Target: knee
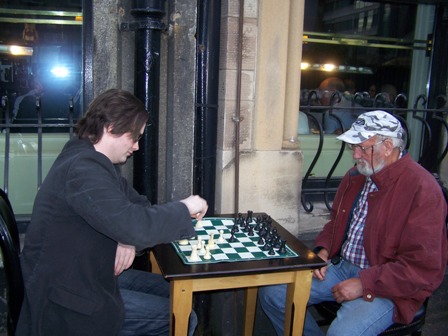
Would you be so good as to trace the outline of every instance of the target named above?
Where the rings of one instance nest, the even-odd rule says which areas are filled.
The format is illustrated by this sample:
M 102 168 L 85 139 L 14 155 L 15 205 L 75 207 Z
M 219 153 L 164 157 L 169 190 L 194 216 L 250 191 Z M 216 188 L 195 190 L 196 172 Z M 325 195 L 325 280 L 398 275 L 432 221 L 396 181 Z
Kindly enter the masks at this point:
M 286 285 L 277 285 L 275 286 L 267 286 L 259 288 L 258 293 L 258 300 L 264 311 L 274 309 L 282 312 L 285 310 L 286 290 Z
M 192 310 L 190 314 L 189 321 L 189 330 L 188 335 L 190 336 L 194 335 L 194 333 L 198 323 L 198 319 L 196 314 L 194 310 Z

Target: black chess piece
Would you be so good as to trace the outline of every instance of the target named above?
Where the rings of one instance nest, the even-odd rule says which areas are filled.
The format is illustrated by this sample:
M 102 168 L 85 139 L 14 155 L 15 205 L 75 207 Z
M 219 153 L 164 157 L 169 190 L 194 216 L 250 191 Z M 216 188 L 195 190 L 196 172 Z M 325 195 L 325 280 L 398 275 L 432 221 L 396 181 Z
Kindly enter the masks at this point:
M 253 212 L 252 210 L 248 210 L 247 213 L 247 222 L 249 225 L 252 221 L 253 217 Z
M 239 232 L 239 228 L 237 224 L 235 224 L 231 227 L 233 228 L 231 229 L 233 233 L 235 233 Z
M 253 225 L 249 225 L 248 236 L 254 236 L 254 227 Z
M 286 254 L 287 253 L 286 248 L 286 240 L 281 240 L 280 249 L 279 247 L 278 253 L 282 255 Z
M 260 236 L 258 241 L 257 244 L 260 245 L 264 245 L 265 243 L 263 237 Z
M 271 248 L 271 244 L 269 242 L 265 241 L 265 245 L 263 247 L 263 251 L 269 251 Z
M 230 239 L 229 237 L 229 242 L 236 242 L 237 240 L 237 239 L 234 235 L 234 233 L 232 233 Z
M 275 252 L 273 246 L 271 246 L 268 253 L 270 255 L 275 255 Z
M 277 236 L 274 240 L 273 246 L 275 247 L 273 248 L 280 248 L 281 244 L 281 241 L 279 237 Z
M 244 223 L 244 219 L 242 213 L 238 213 L 238 216 L 235 222 L 236 222 L 237 225 L 242 225 L 240 224 Z

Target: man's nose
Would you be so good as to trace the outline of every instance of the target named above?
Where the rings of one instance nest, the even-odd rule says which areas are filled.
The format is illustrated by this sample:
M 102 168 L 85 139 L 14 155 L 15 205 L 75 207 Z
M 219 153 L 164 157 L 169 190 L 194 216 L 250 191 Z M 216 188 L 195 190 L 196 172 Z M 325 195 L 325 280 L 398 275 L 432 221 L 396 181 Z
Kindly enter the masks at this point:
M 354 159 L 358 159 L 361 158 L 362 154 L 361 156 L 362 153 L 361 149 L 356 147 L 354 147 L 353 150 L 353 157 Z

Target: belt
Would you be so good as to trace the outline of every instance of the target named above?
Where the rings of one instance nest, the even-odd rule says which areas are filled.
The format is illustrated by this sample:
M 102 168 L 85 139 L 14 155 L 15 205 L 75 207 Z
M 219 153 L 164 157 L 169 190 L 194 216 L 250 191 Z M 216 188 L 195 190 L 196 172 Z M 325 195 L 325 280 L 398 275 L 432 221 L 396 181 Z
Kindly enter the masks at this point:
M 331 259 L 331 263 L 334 265 L 335 265 L 339 264 L 342 259 L 343 258 L 339 255 L 335 256 Z

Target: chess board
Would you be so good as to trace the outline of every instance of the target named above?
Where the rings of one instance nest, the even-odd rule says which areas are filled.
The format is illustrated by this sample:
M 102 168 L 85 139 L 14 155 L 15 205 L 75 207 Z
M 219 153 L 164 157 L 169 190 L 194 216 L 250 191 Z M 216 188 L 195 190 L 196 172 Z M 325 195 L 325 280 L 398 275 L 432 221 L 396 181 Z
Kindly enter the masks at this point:
M 299 255 L 286 245 L 283 253 L 279 253 L 278 248 L 273 248 L 269 250 L 264 250 L 264 246 L 259 244 L 259 234 L 255 231 L 252 236 L 247 232 L 240 231 L 233 234 L 235 241 L 231 242 L 229 241 L 232 235 L 231 231 L 235 223 L 235 219 L 229 218 L 203 218 L 199 228 L 197 222 L 193 221 L 197 235 L 196 239 L 190 239 L 186 245 L 182 245 L 179 241 L 172 242 L 177 253 L 185 264 L 191 264 L 227 262 L 268 259 L 273 258 L 285 258 L 296 257 Z M 204 241 L 207 245 L 213 233 L 215 246 L 210 249 L 210 259 L 204 259 L 204 252 L 198 252 L 199 260 L 195 261 L 191 260 L 192 246 L 198 244 L 198 241 Z M 220 233 L 221 229 L 224 242 L 220 242 Z M 249 224 L 255 225 L 255 221 Z

